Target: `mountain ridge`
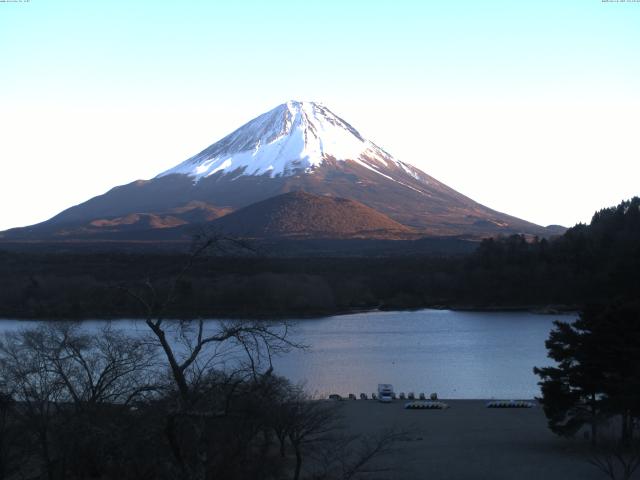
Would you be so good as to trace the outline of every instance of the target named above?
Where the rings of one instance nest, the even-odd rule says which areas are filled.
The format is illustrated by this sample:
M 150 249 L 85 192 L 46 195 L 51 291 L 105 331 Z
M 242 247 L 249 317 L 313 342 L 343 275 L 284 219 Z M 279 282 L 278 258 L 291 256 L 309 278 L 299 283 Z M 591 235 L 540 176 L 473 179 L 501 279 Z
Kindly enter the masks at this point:
M 76 232 L 82 235 L 116 229 L 119 223 L 123 232 L 135 225 L 163 231 L 186 224 L 205 223 L 214 218 L 193 214 L 190 218 L 174 212 L 196 203 L 206 209 L 226 214 L 272 197 L 299 190 L 315 195 L 349 199 L 360 203 L 424 236 L 469 236 L 478 238 L 519 233 L 543 236 L 558 234 L 558 228 L 549 229 L 489 208 L 452 189 L 411 164 L 396 159 L 387 152 L 362 136 L 354 127 L 322 105 L 312 102 L 289 101 L 257 117 L 188 159 L 148 180 L 139 180 L 114 188 L 83 203 L 67 209 L 43 223 L 5 232 L 1 236 L 12 239 L 62 236 L 69 239 Z

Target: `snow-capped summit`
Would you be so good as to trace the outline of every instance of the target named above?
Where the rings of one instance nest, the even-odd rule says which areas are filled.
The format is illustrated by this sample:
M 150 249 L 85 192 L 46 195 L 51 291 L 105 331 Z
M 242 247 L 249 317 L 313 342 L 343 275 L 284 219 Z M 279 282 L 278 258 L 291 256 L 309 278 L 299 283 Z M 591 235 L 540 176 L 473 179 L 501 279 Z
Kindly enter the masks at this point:
M 402 168 L 416 176 L 420 174 L 410 166 L 398 161 L 373 143 L 363 138 L 355 128 L 320 103 L 291 100 L 257 117 L 206 149 L 173 168 L 161 173 L 158 177 L 174 174 L 182 174 L 191 177 L 196 181 L 220 172 L 224 174 L 245 175 L 289 176 L 302 172 L 311 173 L 327 159 L 341 161 L 352 160 L 384 176 L 383 167 L 395 166 Z
M 330 225 L 330 231 L 322 234 L 340 236 L 361 224 L 366 225 L 369 238 L 404 238 L 408 235 L 483 237 L 496 234 L 528 233 L 542 236 L 549 234 L 544 228 L 486 207 L 461 194 L 415 167 L 396 159 L 360 134 L 355 128 L 320 103 L 289 101 L 259 116 L 194 156 L 150 180 L 141 180 L 120 186 L 60 213 L 42 224 L 2 234 L 7 238 L 42 238 L 47 235 L 59 238 L 109 238 L 145 240 L 163 237 L 182 238 L 190 225 L 211 222 L 223 215 L 218 225 L 235 226 L 235 232 L 258 232 L 259 215 L 265 215 L 279 225 L 286 225 L 286 232 L 309 236 Z M 287 194 L 302 191 L 312 197 Z M 375 233 L 369 230 L 374 227 L 382 231 Z M 224 215 L 234 215 L 223 222 Z M 345 200 L 354 201 L 345 207 Z M 274 202 L 263 202 L 275 197 Z

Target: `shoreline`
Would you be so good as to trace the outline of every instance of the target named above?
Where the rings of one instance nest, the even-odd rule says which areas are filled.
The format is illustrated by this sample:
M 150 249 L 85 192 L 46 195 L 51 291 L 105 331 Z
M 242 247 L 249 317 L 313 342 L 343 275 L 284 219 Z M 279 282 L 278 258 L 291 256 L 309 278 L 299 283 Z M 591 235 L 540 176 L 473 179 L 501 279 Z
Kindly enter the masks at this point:
M 309 320 L 340 316 L 381 312 L 413 312 L 425 310 L 446 310 L 463 312 L 528 313 L 543 315 L 562 315 L 575 314 L 580 311 L 580 307 L 576 305 L 516 305 L 512 306 L 506 305 L 501 306 L 493 305 L 458 305 L 434 304 L 417 307 L 405 308 L 386 306 L 381 306 L 370 308 L 341 309 L 315 312 L 292 312 L 284 314 L 252 314 L 244 312 L 235 313 L 225 312 L 196 316 L 191 315 L 179 317 L 183 320 L 211 319 L 258 320 Z M 130 320 L 145 320 L 147 316 L 134 314 L 124 316 L 89 316 L 69 317 L 23 316 L 17 315 L 5 316 L 0 313 L 0 321 L 87 321 L 100 320 L 107 321 Z

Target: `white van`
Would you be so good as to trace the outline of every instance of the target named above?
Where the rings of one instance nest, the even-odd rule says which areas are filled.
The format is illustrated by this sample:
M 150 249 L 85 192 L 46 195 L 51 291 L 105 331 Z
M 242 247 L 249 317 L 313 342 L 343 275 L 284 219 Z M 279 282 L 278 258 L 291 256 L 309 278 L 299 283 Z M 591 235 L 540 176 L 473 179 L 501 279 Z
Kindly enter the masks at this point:
M 378 401 L 385 403 L 389 403 L 392 401 L 394 394 L 393 390 L 393 386 L 389 384 L 378 384 Z

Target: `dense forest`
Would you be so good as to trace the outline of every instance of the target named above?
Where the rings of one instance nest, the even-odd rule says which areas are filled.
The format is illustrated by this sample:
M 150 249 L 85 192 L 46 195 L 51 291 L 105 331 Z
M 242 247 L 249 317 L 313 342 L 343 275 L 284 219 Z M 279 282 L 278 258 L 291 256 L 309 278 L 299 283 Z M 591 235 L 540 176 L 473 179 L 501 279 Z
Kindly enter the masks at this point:
M 258 253 L 254 249 L 208 252 L 196 256 L 166 252 L 119 252 L 39 253 L 27 251 L 0 251 L 0 316 L 7 318 L 100 318 L 137 317 L 145 315 L 130 293 L 151 287 L 161 296 L 170 290 L 176 293 L 166 313 L 168 317 L 247 316 L 252 317 L 318 315 L 362 309 L 396 309 L 430 307 L 475 308 L 575 308 L 587 303 L 607 301 L 617 296 L 633 295 L 640 287 L 640 197 L 597 212 L 589 225 L 578 224 L 563 235 L 548 240 L 518 236 L 483 240 L 471 254 L 428 254 L 406 256 L 288 257 Z

